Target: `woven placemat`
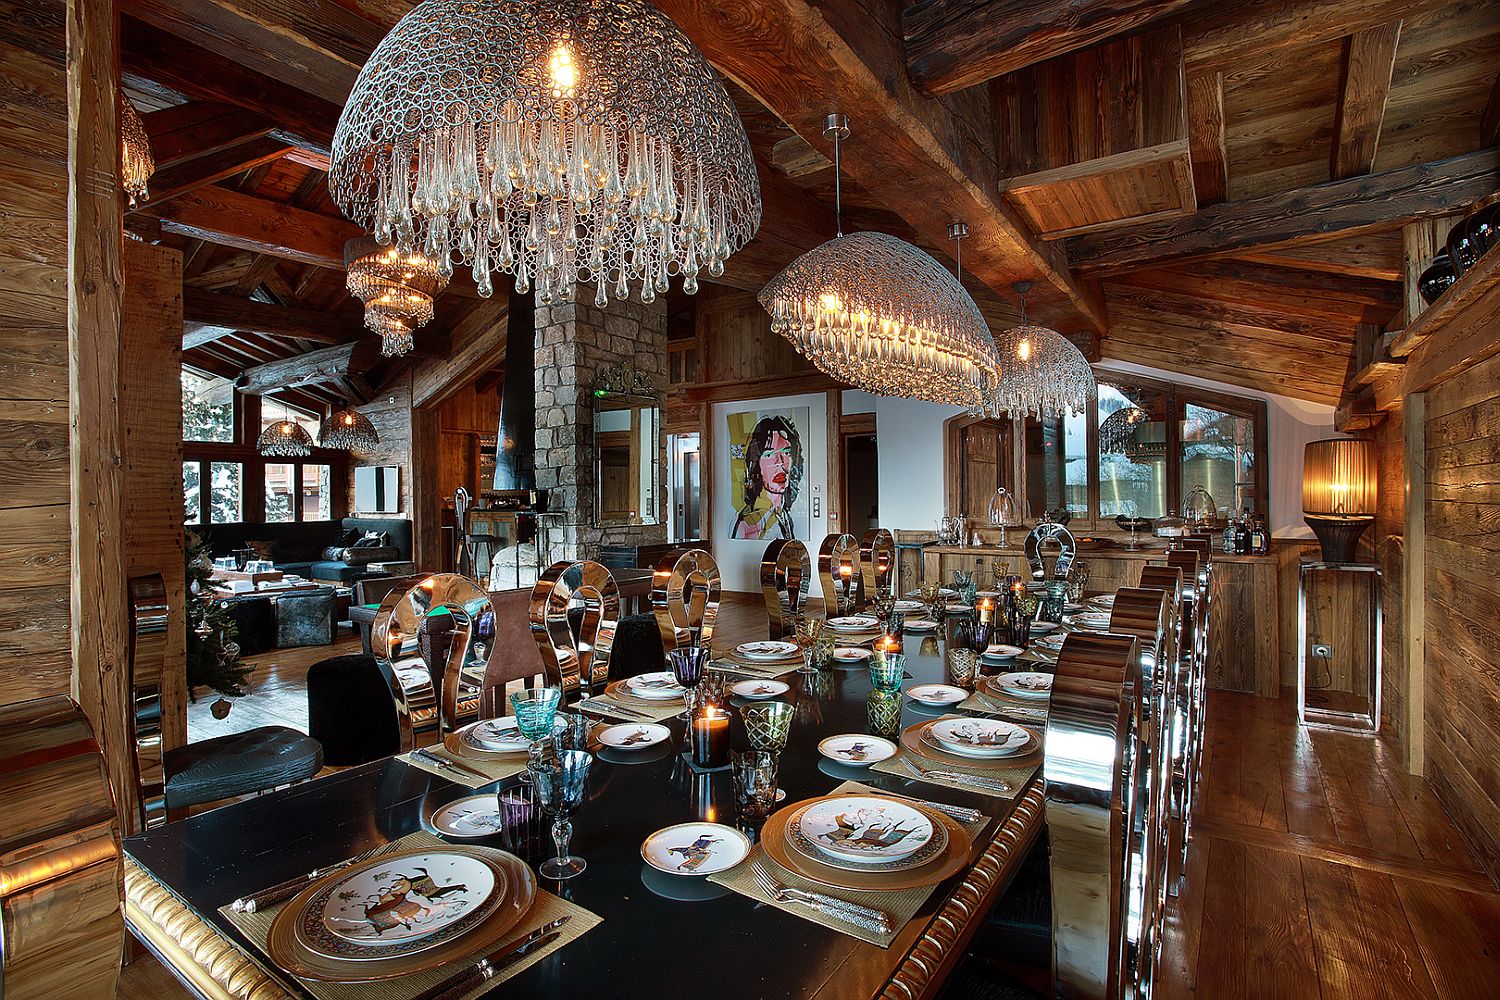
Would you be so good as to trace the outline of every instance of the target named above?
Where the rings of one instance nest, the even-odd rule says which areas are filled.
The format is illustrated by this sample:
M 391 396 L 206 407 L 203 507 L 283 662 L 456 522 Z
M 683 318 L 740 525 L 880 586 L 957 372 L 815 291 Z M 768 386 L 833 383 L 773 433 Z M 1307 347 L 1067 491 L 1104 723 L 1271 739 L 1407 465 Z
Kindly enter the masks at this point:
M 845 891 L 815 882 L 787 870 L 776 862 L 757 844 L 744 861 L 729 870 L 708 876 L 708 880 L 760 902 L 820 925 L 882 948 L 888 948 L 903 928 L 918 912 L 937 886 L 889 891 Z M 792 901 L 779 901 L 765 894 L 756 882 L 750 863 L 756 861 L 760 862 L 776 880 L 793 888 L 818 892 L 883 910 L 891 916 L 893 931 L 884 935 L 844 921 L 804 904 Z M 897 798 L 907 797 L 852 781 L 845 781 L 829 794 L 872 794 Z M 974 824 L 959 823 L 973 838 L 986 822 L 983 818 Z
M 956 706 L 955 711 L 966 712 L 1004 719 L 1010 721 L 1037 726 L 1045 726 L 1048 716 L 1049 699 L 1022 699 L 1003 694 L 995 694 L 975 690 L 967 699 Z
M 803 662 L 801 658 L 782 661 L 753 661 L 744 659 L 731 652 L 714 661 L 711 667 L 715 670 L 760 679 L 772 679 L 801 668 Z
M 680 700 L 666 702 L 645 700 L 622 694 L 609 694 L 594 697 L 577 702 L 572 708 L 593 715 L 625 722 L 640 722 L 661 723 L 685 713 L 684 703 Z
M 481 776 L 455 768 L 447 768 L 434 764 L 411 752 L 400 755 L 398 759 L 409 765 L 470 788 L 479 788 L 521 773 L 526 770 L 527 759 L 525 754 L 509 755 L 498 757 L 464 754 L 454 752 L 442 744 L 436 744 L 423 749 L 436 755 L 482 772 Z
M 256 946 L 260 963 L 273 974 L 296 981 L 306 991 L 320 1000 L 410 1000 L 458 972 L 469 962 L 478 960 L 479 954 L 426 971 L 408 973 L 390 980 L 343 984 L 303 979 L 278 968 L 271 963 L 265 952 L 269 931 L 277 915 L 288 903 L 282 903 L 254 913 L 235 912 L 228 904 L 218 911 Z M 485 981 L 463 996 L 462 1000 L 467 1000 L 485 993 L 581 936 L 602 922 L 602 917 L 539 888 L 532 908 L 513 930 L 507 941 L 516 941 L 542 925 L 563 916 L 571 917 L 558 931 L 559 937 L 548 946 L 531 953 L 493 978 Z M 381 854 L 411 848 L 443 848 L 450 845 L 427 832 L 416 832 L 389 844 Z M 505 947 L 498 943 L 489 952 Z
M 933 760 L 915 755 L 903 748 L 894 756 L 873 765 L 870 770 L 961 790 L 966 792 L 1009 800 L 1017 797 L 1033 775 L 1041 766 L 1042 754 L 1039 750 L 1026 756 L 1025 762 L 1012 766 L 970 766 L 954 762 Z M 925 771 L 937 770 L 999 779 L 1009 783 L 1009 791 L 1001 791 L 931 775 L 917 775 L 902 763 L 903 758 L 911 758 L 919 768 Z M 962 717 L 950 714 L 936 718 L 933 722 Z

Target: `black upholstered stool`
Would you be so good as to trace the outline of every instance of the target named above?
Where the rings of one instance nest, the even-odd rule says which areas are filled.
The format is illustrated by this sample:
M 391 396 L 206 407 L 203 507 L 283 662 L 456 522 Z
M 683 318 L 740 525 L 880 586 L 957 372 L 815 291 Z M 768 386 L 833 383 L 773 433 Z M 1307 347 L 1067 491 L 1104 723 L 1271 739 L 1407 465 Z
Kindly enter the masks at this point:
M 263 791 L 311 778 L 323 765 L 323 750 L 317 740 L 289 728 L 270 726 L 194 743 L 166 752 L 164 761 L 166 805 L 170 810 Z
M 333 766 L 353 766 L 395 754 L 401 749 L 398 721 L 392 694 L 385 678 L 373 657 L 353 653 L 322 660 L 310 666 L 307 677 L 310 734 L 323 745 L 324 763 Z
M 624 616 L 618 621 L 610 657 L 609 674 L 611 681 L 666 669 L 664 649 L 659 628 L 655 616 L 650 614 Z

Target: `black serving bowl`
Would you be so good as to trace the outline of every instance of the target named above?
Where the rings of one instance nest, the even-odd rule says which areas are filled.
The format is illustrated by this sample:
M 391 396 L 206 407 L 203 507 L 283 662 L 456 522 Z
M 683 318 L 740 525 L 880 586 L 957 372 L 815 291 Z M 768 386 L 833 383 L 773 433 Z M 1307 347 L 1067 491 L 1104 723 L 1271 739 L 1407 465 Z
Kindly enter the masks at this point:
M 1464 223 L 1469 241 L 1474 244 L 1480 257 L 1500 244 L 1500 202 L 1494 202 L 1479 209 L 1467 217 Z
M 1450 231 L 1447 241 L 1447 255 L 1455 277 L 1460 277 L 1477 262 L 1482 252 L 1469 230 L 1467 218 L 1458 222 Z
M 1458 279 L 1448 254 L 1445 249 L 1436 255 L 1427 269 L 1422 272 L 1418 280 L 1419 293 L 1430 306 Z

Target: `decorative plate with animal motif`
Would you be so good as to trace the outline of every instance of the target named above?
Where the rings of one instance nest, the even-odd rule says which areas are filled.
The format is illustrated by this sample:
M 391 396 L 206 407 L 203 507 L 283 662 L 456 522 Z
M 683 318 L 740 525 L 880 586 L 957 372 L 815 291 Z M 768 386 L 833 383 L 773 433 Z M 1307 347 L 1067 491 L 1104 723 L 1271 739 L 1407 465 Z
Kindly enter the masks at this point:
M 321 908 L 307 907 L 305 919 L 316 918 L 327 932 L 341 939 L 368 947 L 395 946 L 445 933 L 506 889 L 504 879 L 495 869 L 469 854 L 434 850 L 393 860 L 377 858 L 353 868 L 329 889 Z
M 897 800 L 871 796 L 837 796 L 810 806 L 796 819 L 800 835 L 822 852 L 841 859 L 865 863 L 898 861 L 914 855 L 930 842 L 934 835 L 934 825 L 922 812 Z
M 624 685 L 629 694 L 637 698 L 653 701 L 665 701 L 680 700 L 686 691 L 676 680 L 671 672 L 661 671 L 638 675 L 625 680 Z
M 749 838 L 738 830 L 721 824 L 697 822 L 676 825 L 654 832 L 642 843 L 641 856 L 650 866 L 665 873 L 682 876 L 705 876 L 732 868 L 748 856 L 751 846 Z
M 625 724 L 611 725 L 599 731 L 598 736 L 599 741 L 603 746 L 618 750 L 643 750 L 661 743 L 670 737 L 671 731 L 665 726 L 649 723 L 627 723 Z
M 492 791 L 485 794 L 469 795 L 441 806 L 432 813 L 429 821 L 432 830 L 442 836 L 469 839 L 498 835 L 503 829 L 497 794 Z
M 934 826 L 933 834 L 926 843 L 907 857 L 893 860 L 849 859 L 820 849 L 802 828 L 802 818 L 811 805 L 795 810 L 787 822 L 785 832 L 786 841 L 804 857 L 818 863 L 849 871 L 876 873 L 905 871 L 922 866 L 941 856 L 946 850 L 949 840 L 947 829 L 940 824 Z
M 956 718 L 938 721 L 927 731 L 946 751 L 968 757 L 993 757 L 1010 756 L 1024 752 L 1030 743 L 1032 734 L 1022 727 L 1000 720 L 973 718 Z
M 830 760 L 852 767 L 867 767 L 894 755 L 898 749 L 890 741 L 877 737 L 860 734 L 845 734 L 827 737 L 818 744 L 819 753 Z
M 787 683 L 775 680 L 759 680 L 754 679 L 737 682 L 730 687 L 731 694 L 750 700 L 764 700 L 776 697 L 787 692 L 790 688 Z

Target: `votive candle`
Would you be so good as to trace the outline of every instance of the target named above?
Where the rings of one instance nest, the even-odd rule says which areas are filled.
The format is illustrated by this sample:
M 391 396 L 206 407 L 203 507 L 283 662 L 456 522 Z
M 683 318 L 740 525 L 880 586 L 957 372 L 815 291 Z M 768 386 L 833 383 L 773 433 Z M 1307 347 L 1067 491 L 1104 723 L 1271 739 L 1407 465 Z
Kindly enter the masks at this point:
M 730 741 L 730 722 L 728 714 L 712 706 L 708 706 L 691 720 L 691 737 L 690 746 L 692 763 L 701 768 L 719 768 L 728 765 Z

